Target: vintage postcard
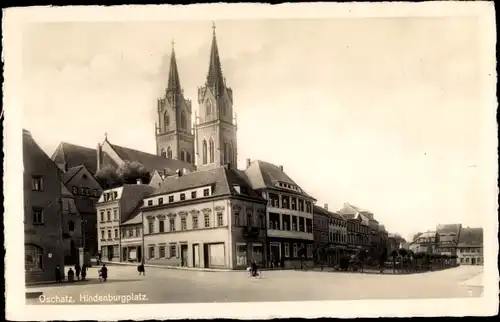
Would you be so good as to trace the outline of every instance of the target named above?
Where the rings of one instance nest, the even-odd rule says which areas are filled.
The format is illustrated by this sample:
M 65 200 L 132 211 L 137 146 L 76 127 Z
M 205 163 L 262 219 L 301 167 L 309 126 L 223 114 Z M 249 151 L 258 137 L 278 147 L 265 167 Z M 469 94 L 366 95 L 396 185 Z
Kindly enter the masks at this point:
M 226 4 L 175 6 L 61 7 L 10 8 L 4 11 L 3 42 L 5 66 L 4 103 L 6 297 L 9 320 L 116 320 L 123 319 L 325 317 L 495 315 L 498 311 L 497 128 L 496 119 L 495 22 L 493 2 L 430 2 L 426 3 L 262 4 Z

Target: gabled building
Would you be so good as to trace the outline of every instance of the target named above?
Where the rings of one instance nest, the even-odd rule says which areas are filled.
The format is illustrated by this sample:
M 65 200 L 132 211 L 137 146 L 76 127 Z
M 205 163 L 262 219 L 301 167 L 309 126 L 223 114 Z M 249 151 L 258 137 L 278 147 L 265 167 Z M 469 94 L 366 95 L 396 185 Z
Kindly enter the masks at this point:
M 471 228 L 467 227 L 465 228 L 461 228 L 460 236 L 457 248 L 458 248 L 457 254 L 459 261 L 461 265 L 484 265 L 483 247 L 484 249 L 483 232 L 483 228 Z
M 327 251 L 327 261 L 329 265 L 336 265 L 340 263 L 340 259 L 341 255 L 345 253 L 346 249 L 347 239 L 347 222 L 342 216 L 334 212 L 330 212 L 329 227 L 329 237 L 328 248 L 331 249 Z
M 154 191 L 154 187 L 144 184 L 139 179 L 137 184 L 126 184 L 121 187 L 104 190 L 96 205 L 96 209 L 98 216 L 98 220 L 97 229 L 99 233 L 99 238 L 98 247 L 103 260 L 110 261 L 121 261 L 121 253 L 120 249 L 121 241 L 120 234 L 121 224 L 127 221 L 134 215 L 137 208 L 142 202 L 143 199 Z M 142 253 L 139 249 L 136 253 Z
M 262 266 L 266 257 L 265 240 L 265 218 L 266 200 L 256 193 L 236 169 L 225 166 L 186 174 L 180 172 L 176 175 L 165 178 L 160 188 L 156 189 L 153 194 L 144 199 L 143 213 L 144 246 L 146 250 L 146 263 L 162 265 L 192 267 L 245 269 L 253 259 Z
M 331 215 L 328 210 L 328 206 L 326 203 L 323 208 L 317 205 L 313 205 L 313 231 L 314 245 L 314 249 L 317 250 L 321 248 L 326 248 L 329 242 L 329 223 Z
M 76 205 L 75 197 L 64 184 L 65 183 L 61 182 L 62 229 L 64 256 L 64 261 L 65 265 L 71 265 L 79 261 L 79 248 L 83 246 L 82 233 L 81 217 Z
M 266 216 L 267 228 L 268 267 L 299 268 L 304 261 L 308 266 L 313 265 L 314 247 L 313 222 L 313 205 L 316 200 L 308 194 L 284 172 L 283 167 L 259 160 L 251 162 L 247 159 L 247 169 L 243 172 L 251 187 L 268 200 Z
M 436 228 L 436 232 L 438 236 L 438 242 L 436 246 L 436 251 L 441 254 L 445 254 L 450 256 L 453 255 L 457 255 L 457 247 L 459 240 L 461 232 L 462 226 L 461 224 L 448 224 L 444 225 L 438 225 Z
M 64 255 L 62 205 L 62 194 L 61 173 L 57 166 L 45 153 L 36 142 L 29 131 L 23 129 L 23 169 L 24 222 L 25 276 L 26 282 L 55 281 L 55 269 L 58 264 L 61 269 L 61 273 L 64 274 Z
M 60 143 L 52 155 L 51 158 L 56 165 L 60 168 L 62 172 L 66 172 L 70 169 L 83 165 L 89 170 L 91 174 L 95 174 L 97 170 L 97 153 L 95 149 L 90 148 L 77 145 L 66 142 L 60 142 Z
M 131 212 L 128 220 L 127 220 L 121 224 L 121 239 L 120 246 L 122 255 L 121 260 L 123 262 L 141 262 L 143 259 L 143 221 L 141 209 L 143 205 L 142 201 L 136 208 L 136 209 Z
M 438 250 L 437 245 L 438 247 L 439 235 L 435 231 L 428 231 L 421 234 L 413 241 L 409 243 L 409 249 L 415 253 L 421 252 L 425 252 L 431 254 L 437 253 Z
M 80 247 L 84 247 L 87 256 L 93 256 L 97 254 L 98 248 L 97 221 L 96 204 L 102 193 L 102 188 L 90 170 L 84 164 L 67 169 L 62 175 L 63 184 L 71 191 L 80 218 L 71 221 L 79 225 L 77 232 L 73 236 L 79 240 Z

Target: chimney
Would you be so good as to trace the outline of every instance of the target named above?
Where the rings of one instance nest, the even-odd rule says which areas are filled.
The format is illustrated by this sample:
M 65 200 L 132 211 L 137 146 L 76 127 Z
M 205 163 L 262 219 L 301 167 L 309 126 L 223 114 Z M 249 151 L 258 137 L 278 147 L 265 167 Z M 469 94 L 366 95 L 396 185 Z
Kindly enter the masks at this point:
M 142 178 L 138 178 L 136 182 L 137 182 L 137 185 L 141 185 L 142 183 Z
M 101 145 L 99 142 L 97 145 L 97 150 L 96 148 L 97 154 L 97 171 L 99 171 L 102 163 L 102 150 Z
M 246 161 L 246 168 L 248 169 L 249 168 L 251 163 L 251 159 L 249 158 L 247 158 Z
M 324 205 L 324 209 L 327 210 L 328 210 L 328 205 L 326 202 Z
M 284 172 L 283 171 L 283 166 L 281 164 L 279 167 L 280 171 Z

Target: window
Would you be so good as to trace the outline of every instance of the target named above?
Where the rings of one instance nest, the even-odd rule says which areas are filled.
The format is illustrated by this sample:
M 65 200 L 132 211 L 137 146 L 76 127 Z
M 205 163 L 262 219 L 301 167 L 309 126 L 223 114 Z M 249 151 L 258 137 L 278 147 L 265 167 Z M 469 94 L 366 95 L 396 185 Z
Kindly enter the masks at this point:
M 259 226 L 261 229 L 265 229 L 265 216 L 263 215 L 259 215 Z
M 185 200 L 185 193 L 181 193 L 180 196 L 180 200 L 183 201 Z
M 169 196 L 169 203 L 170 203 L 174 202 L 174 196 Z
M 206 188 L 208 189 L 204 189 L 203 192 L 204 197 L 206 197 L 210 195 L 210 189 Z
M 161 205 L 163 204 L 163 198 L 159 198 L 158 200 L 158 204 Z
M 148 206 L 152 206 L 153 205 L 153 201 L 152 200 L 148 200 L 148 204 L 147 202 Z
M 210 227 L 210 218 L 209 214 L 205 214 L 204 217 L 204 226 L 205 228 Z
M 69 221 L 68 225 L 69 231 L 74 231 L 75 225 L 74 227 L 74 223 L 73 221 Z
M 149 246 L 149 259 L 154 259 L 155 257 L 155 246 Z
M 202 162 L 203 164 L 207 164 L 208 163 L 207 160 L 207 144 L 206 140 L 203 140 L 202 145 Z
M 196 216 L 195 215 L 192 219 L 193 229 L 197 229 L 198 227 L 198 217 Z
M 171 232 L 175 231 L 176 230 L 175 227 L 175 220 L 174 218 L 170 218 L 169 221 L 169 227 Z
M 299 218 L 299 231 L 301 232 L 305 232 L 305 227 L 304 222 L 305 220 L 304 219 L 306 218 L 300 217 Z
M 223 214 L 219 212 L 217 214 L 217 225 L 219 226 L 223 226 L 224 222 L 223 224 Z
M 279 199 L 278 195 L 277 195 L 270 193 L 269 194 L 269 199 L 272 207 L 279 207 Z
M 170 117 L 167 111 L 166 113 L 165 111 L 164 116 L 164 121 L 165 131 L 167 131 L 167 128 L 170 124 Z
M 284 256 L 286 257 L 290 257 L 290 254 L 289 243 L 284 243 Z
M 171 245 L 170 248 L 170 257 L 176 257 L 177 250 L 177 246 L 175 245 Z
M 311 202 L 306 202 L 306 212 L 308 213 L 312 213 L 312 211 Z
M 186 152 L 186 162 L 191 163 L 191 154 L 188 152 Z
M 299 200 L 298 202 L 299 206 L 299 211 L 304 212 L 304 201 L 300 199 Z
M 118 213 L 117 209 L 114 209 L 113 212 L 113 216 L 115 221 L 119 220 L 118 219 Z
M 111 212 L 109 211 L 107 211 L 107 221 L 111 221 Z
M 159 258 L 165 258 L 166 256 L 165 251 L 165 247 L 166 246 L 163 245 L 159 246 Z
M 111 231 L 112 230 L 108 230 L 108 239 L 111 239 L 112 238 Z
M 183 110 L 181 113 L 181 128 L 183 129 L 187 129 L 187 125 L 186 116 Z
M 297 216 L 292 216 L 292 231 L 297 231 Z
M 308 258 L 312 258 L 313 256 L 313 246 L 312 244 L 308 244 L 307 247 L 307 256 Z
M 296 198 L 291 198 L 291 209 L 293 210 L 297 210 L 297 203 Z
M 31 270 L 35 269 L 36 270 L 42 270 L 43 268 L 43 249 L 37 246 L 33 245 L 26 245 L 24 246 L 25 252 L 25 269 Z
M 129 237 L 133 237 L 134 233 L 134 231 L 131 227 L 128 231 L 128 233 Z
M 33 219 L 33 225 L 41 225 L 44 223 L 43 218 L 43 209 L 41 208 L 35 207 L 32 209 Z
M 164 220 L 159 220 L 159 232 L 162 233 L 164 232 Z
M 212 139 L 210 139 L 210 144 L 209 142 L 210 148 L 209 146 L 210 159 L 210 163 L 213 163 L 214 161 L 214 143 Z
M 248 213 L 247 216 L 247 227 L 252 227 L 253 225 L 253 217 L 251 213 Z
M 43 191 L 43 184 L 42 177 L 40 176 L 33 176 L 32 179 L 32 190 L 35 191 L 39 191 L 39 192 Z
M 167 157 L 168 159 L 172 159 L 172 150 L 169 146 L 167 149 Z
M 101 240 L 104 240 L 105 238 L 105 231 L 103 230 L 101 230 Z
M 150 234 L 154 233 L 154 224 L 153 220 L 149 220 L 148 225 L 148 230 Z
M 140 237 L 141 234 L 140 229 L 139 227 L 136 227 L 135 232 L 136 236 L 139 237 Z
M 313 232 L 312 225 L 312 220 L 310 219 L 306 219 L 306 231 L 307 233 L 311 233 Z
M 72 193 L 76 195 L 77 193 L 78 195 L 78 188 L 75 186 L 73 186 L 72 189 Z
M 207 101 L 206 106 L 206 116 L 210 116 L 212 113 L 212 106 L 210 101 Z
M 196 191 L 192 191 L 191 194 L 191 199 L 193 199 L 197 198 L 197 192 Z
M 282 208 L 289 209 L 290 205 L 289 207 L 289 201 L 291 199 L 287 196 L 281 196 L 282 206 Z
M 293 257 L 298 257 L 298 250 L 297 243 L 294 243 L 292 247 Z
M 239 226 L 240 224 L 240 215 L 239 211 L 235 211 L 234 216 L 234 226 Z
M 114 232 L 114 238 L 118 238 L 118 229 L 115 229 Z
M 181 219 L 181 230 L 183 230 L 183 231 L 187 229 L 187 226 L 186 219 L 187 218 L 183 217 Z

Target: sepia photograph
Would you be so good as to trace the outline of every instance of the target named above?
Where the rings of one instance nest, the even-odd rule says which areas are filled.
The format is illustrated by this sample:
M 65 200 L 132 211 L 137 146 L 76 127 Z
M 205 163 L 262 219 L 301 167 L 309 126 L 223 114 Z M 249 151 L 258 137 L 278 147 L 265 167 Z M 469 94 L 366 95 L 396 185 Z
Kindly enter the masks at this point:
M 7 309 L 12 319 L 80 319 L 251 318 L 336 316 L 489 315 L 498 314 L 498 218 L 495 26 L 493 2 L 429 3 L 230 5 L 11 8 L 4 11 L 5 200 Z

